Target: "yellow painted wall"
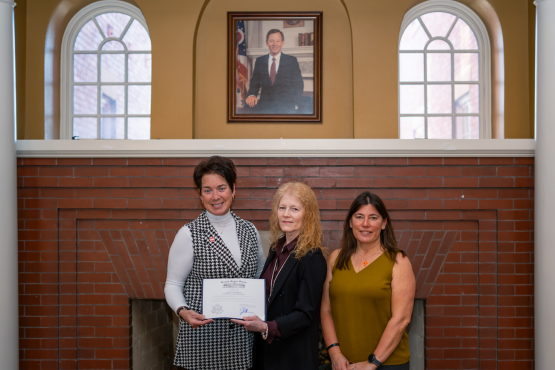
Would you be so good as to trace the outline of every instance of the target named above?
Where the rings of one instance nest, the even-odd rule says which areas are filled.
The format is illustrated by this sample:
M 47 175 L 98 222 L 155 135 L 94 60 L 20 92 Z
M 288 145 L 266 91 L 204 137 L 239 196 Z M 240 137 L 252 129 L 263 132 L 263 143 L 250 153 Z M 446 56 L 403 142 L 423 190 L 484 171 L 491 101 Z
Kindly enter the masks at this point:
M 129 0 L 141 9 L 149 26 L 153 47 L 152 139 L 225 138 L 325 138 L 396 138 L 398 134 L 397 103 L 397 46 L 402 18 L 408 8 L 415 5 L 414 0 L 283 0 L 276 4 L 250 0 Z M 225 113 L 227 59 L 225 54 L 227 34 L 227 11 L 242 11 L 246 10 L 303 11 L 323 11 L 324 40 L 323 51 L 323 124 L 227 124 Z M 18 139 L 56 138 L 59 122 L 59 56 L 64 29 L 74 14 L 94 0 L 21 0 L 15 9 L 18 105 Z M 505 109 L 493 121 L 504 121 L 504 138 L 533 138 L 533 26 L 535 8 L 530 5 L 531 0 L 459 0 L 477 10 L 485 3 L 494 9 L 501 25 L 504 50 L 504 95 L 499 96 Z M 217 69 L 208 69 L 207 58 L 218 56 Z M 222 47 L 207 50 L 202 42 L 209 39 Z M 195 49 L 195 29 L 198 35 Z
M 16 93 L 16 101 L 17 105 L 16 109 L 17 125 L 17 139 L 21 139 L 25 138 L 25 123 L 26 119 L 25 114 L 25 99 L 26 67 L 26 47 L 27 25 L 26 19 L 27 15 L 27 0 L 19 0 L 16 7 L 18 10 L 14 13 L 15 35 L 15 49 L 17 65 L 16 66 L 16 80 L 17 84 Z
M 529 111 L 535 107 L 530 107 L 529 68 L 529 50 L 528 21 L 529 1 L 513 0 L 489 0 L 499 18 L 503 32 L 505 63 L 505 109 L 504 113 L 505 127 L 505 138 L 530 138 L 530 126 L 534 124 L 530 120 Z
M 347 13 L 342 3 L 336 0 L 283 0 L 279 2 L 273 2 L 254 0 L 211 0 L 206 7 L 199 26 L 196 48 L 195 114 L 194 137 L 203 139 L 214 138 L 353 138 L 353 127 L 352 60 L 350 27 Z M 323 11 L 323 17 L 323 69 L 323 102 L 322 123 L 275 123 L 269 124 L 243 123 L 226 124 L 227 68 L 227 12 L 240 10 L 257 11 L 278 11 L 283 9 L 290 11 Z

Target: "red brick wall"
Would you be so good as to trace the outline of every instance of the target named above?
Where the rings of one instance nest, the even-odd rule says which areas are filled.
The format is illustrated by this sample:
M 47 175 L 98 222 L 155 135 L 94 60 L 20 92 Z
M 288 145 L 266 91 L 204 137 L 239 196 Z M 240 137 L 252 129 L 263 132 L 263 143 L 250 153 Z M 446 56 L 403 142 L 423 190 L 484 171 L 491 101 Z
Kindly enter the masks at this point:
M 353 198 L 362 191 L 370 189 L 382 197 L 392 214 L 400 244 L 410 254 L 417 279 L 417 297 L 426 299 L 426 357 L 428 369 L 533 369 L 533 158 L 237 158 L 239 177 L 234 209 L 240 216 L 253 222 L 261 230 L 266 230 L 272 196 L 278 186 L 287 181 L 303 181 L 312 186 L 319 200 L 326 244 L 330 249 L 337 248 L 343 218 Z M 198 159 L 96 159 L 18 159 L 20 351 L 22 369 L 127 369 L 130 365 L 130 298 L 162 298 L 168 251 L 177 229 L 198 215 L 200 207 L 191 176 Z

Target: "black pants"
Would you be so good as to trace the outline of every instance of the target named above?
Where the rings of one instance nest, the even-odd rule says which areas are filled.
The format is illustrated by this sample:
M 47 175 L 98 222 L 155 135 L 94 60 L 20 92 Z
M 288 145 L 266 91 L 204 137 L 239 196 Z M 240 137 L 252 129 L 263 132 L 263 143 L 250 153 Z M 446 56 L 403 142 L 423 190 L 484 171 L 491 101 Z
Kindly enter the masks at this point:
M 383 365 L 379 367 L 379 369 L 388 370 L 409 370 L 409 362 L 406 362 L 408 363 L 397 365 Z
M 409 366 L 409 362 L 406 362 L 408 363 L 397 365 L 383 365 L 379 367 L 379 369 L 392 370 L 410 370 Z

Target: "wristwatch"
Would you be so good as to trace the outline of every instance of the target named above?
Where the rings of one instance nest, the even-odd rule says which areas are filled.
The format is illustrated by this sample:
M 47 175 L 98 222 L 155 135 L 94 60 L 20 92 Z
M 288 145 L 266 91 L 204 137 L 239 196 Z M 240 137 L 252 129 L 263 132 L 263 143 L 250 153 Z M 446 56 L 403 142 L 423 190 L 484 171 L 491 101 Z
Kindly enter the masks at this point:
M 373 352 L 368 358 L 368 362 L 369 362 L 376 365 L 378 368 L 383 365 L 382 364 L 382 363 L 376 359 L 376 357 Z

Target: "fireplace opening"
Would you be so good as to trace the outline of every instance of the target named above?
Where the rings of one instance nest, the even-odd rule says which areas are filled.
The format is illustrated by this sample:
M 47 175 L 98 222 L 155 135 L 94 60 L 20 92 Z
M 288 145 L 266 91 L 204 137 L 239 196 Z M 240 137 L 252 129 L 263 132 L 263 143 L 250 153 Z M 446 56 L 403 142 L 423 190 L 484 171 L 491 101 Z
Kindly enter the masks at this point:
M 409 337 L 410 359 L 410 370 L 425 370 L 425 299 L 415 299 L 410 323 L 407 329 L 407 333 Z
M 168 370 L 172 369 L 174 345 L 174 324 L 172 316 L 175 316 L 167 304 L 165 300 L 145 299 L 134 299 L 132 302 L 132 366 L 133 370 Z

